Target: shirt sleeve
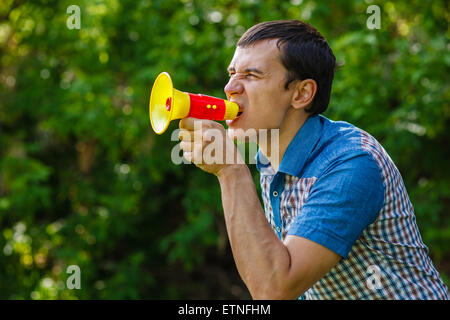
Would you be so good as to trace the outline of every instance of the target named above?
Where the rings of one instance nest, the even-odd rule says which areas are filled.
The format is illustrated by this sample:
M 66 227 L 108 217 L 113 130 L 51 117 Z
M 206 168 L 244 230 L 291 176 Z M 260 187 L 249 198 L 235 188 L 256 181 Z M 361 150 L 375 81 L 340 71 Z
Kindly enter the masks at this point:
M 288 235 L 294 235 L 303 237 L 320 244 L 326 247 L 346 259 L 354 243 L 366 227 L 375 221 L 383 205 L 384 197 L 384 187 L 380 170 L 370 155 L 363 153 L 353 155 L 347 154 L 340 157 L 330 165 L 323 175 L 315 182 L 305 203 L 301 208 L 289 229 Z

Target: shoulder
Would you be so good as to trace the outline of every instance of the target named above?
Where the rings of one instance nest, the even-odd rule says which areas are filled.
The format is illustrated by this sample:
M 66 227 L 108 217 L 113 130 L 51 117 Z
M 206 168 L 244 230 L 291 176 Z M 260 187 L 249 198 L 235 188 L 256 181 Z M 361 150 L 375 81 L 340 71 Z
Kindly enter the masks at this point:
M 314 150 L 311 158 L 316 162 L 316 168 L 318 168 L 318 172 L 325 173 L 336 167 L 347 167 L 357 169 L 364 169 L 373 168 L 380 169 L 380 164 L 377 160 L 385 151 L 375 138 L 363 130 L 345 121 L 335 121 L 327 119 L 326 117 L 320 116 L 322 124 L 322 134 Z

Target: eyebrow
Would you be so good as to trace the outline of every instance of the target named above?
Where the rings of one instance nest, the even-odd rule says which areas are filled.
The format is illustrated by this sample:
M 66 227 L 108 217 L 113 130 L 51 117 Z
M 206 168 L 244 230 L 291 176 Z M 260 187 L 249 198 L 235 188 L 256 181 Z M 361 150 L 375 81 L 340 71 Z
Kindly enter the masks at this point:
M 253 72 L 258 74 L 263 75 L 264 73 L 264 72 L 256 68 L 248 68 L 244 69 L 244 72 L 247 73 Z M 234 67 L 230 67 L 227 69 L 230 73 L 232 71 L 236 71 Z

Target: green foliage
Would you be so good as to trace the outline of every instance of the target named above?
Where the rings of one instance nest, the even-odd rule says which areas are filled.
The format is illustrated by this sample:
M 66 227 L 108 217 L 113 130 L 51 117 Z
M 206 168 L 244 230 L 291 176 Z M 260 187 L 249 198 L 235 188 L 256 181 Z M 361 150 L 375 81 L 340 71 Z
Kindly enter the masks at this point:
M 151 86 L 158 72 L 170 71 L 178 89 L 224 97 L 223 88 L 227 80 L 226 69 L 239 36 L 249 27 L 261 21 L 277 19 L 300 19 L 310 22 L 326 36 L 339 61 L 344 64 L 336 74 L 330 107 L 325 115 L 332 119 L 351 122 L 372 134 L 382 143 L 400 169 L 416 212 L 419 227 L 436 265 L 447 283 L 450 276 L 450 231 L 448 215 L 450 196 L 448 133 L 450 113 L 448 26 L 448 8 L 445 1 L 381 1 L 381 30 L 369 30 L 366 26 L 368 1 L 230 1 L 182 0 L 67 1 L 45 0 L 24 2 L 9 0 L 0 2 L 0 299 L 249 298 L 234 266 L 223 221 L 219 186 L 215 178 L 189 165 L 175 166 L 170 159 L 171 149 L 177 143 L 170 140 L 170 132 L 178 126 L 173 122 L 165 135 L 157 136 L 152 132 L 148 118 L 148 102 Z M 73 263 L 81 268 L 82 290 L 68 290 L 66 268 Z M 67 7 L 73 3 L 81 7 L 81 30 L 66 28 Z

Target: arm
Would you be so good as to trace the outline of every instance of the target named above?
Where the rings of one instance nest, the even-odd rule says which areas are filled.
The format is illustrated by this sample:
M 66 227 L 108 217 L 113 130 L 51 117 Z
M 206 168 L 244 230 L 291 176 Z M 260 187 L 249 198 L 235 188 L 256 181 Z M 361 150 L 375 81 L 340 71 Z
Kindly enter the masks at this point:
M 243 164 L 222 164 L 218 163 L 208 164 L 202 163 L 202 152 L 208 144 L 205 140 L 193 139 L 200 134 L 194 131 L 193 119 L 189 118 L 180 122 L 182 141 L 180 145 L 185 158 L 193 162 L 201 169 L 217 176 L 221 187 L 223 207 L 228 236 L 237 268 L 243 280 L 247 286 L 253 298 L 260 299 L 295 299 L 308 289 L 333 267 L 341 259 L 338 255 L 326 248 L 314 242 L 298 236 L 287 236 L 285 242 L 281 242 L 272 230 L 264 215 L 251 174 L 247 166 Z M 209 129 L 221 130 L 223 138 L 227 139 L 224 127 L 213 121 L 204 120 L 202 137 L 206 136 Z M 225 144 L 224 155 L 228 152 L 236 152 L 233 142 Z
M 241 276 L 254 299 L 294 299 L 301 295 L 324 275 L 339 261 L 340 257 L 330 250 L 314 242 L 298 236 L 287 236 L 284 243 L 280 241 L 271 228 L 264 215 L 249 169 L 244 165 L 235 165 L 223 169 L 218 176 L 221 188 L 224 212 L 228 235 L 236 265 Z

